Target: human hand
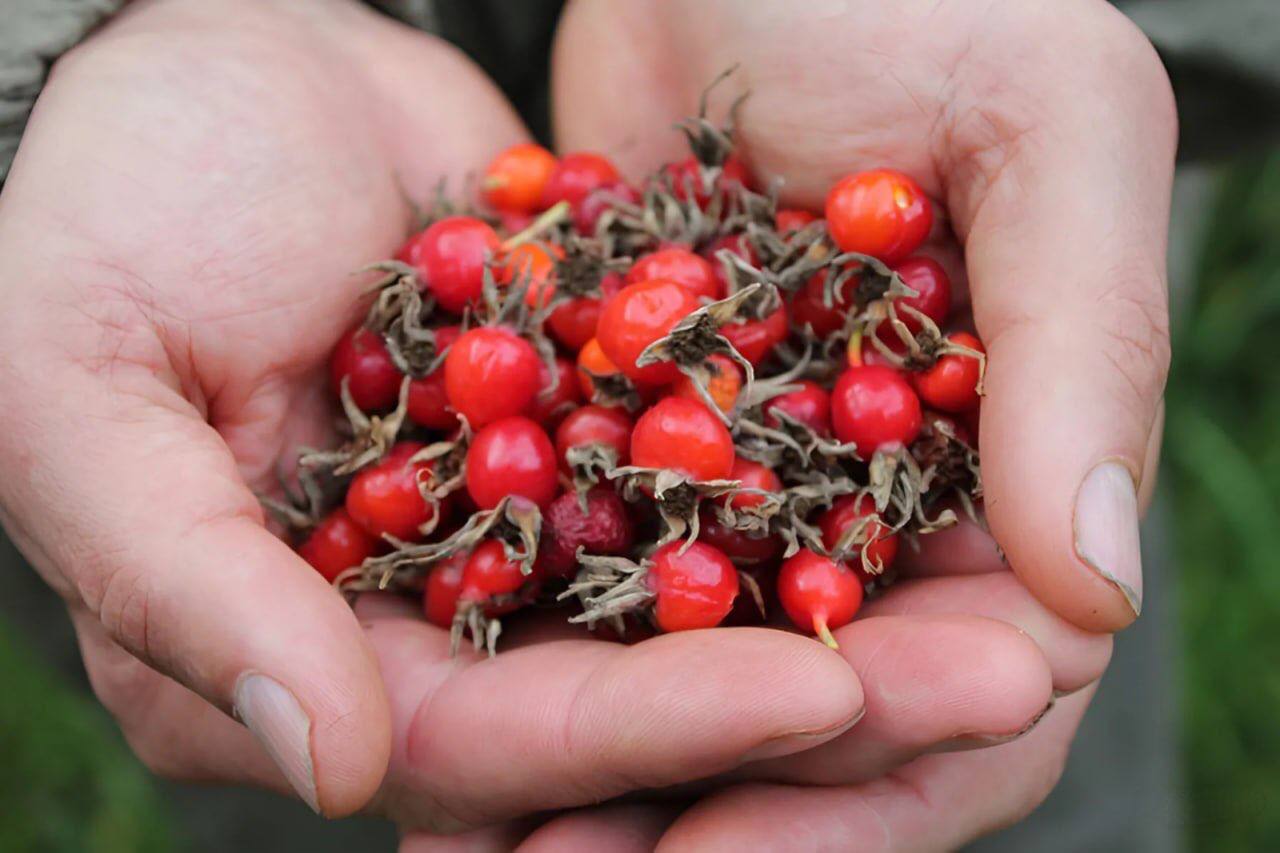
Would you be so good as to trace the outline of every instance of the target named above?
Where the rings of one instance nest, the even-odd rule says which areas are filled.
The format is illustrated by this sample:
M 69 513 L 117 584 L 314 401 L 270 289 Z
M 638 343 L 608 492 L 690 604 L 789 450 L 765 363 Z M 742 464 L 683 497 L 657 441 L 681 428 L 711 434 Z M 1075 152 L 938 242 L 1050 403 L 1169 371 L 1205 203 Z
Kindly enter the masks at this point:
M 327 445 L 332 414 L 323 378 L 328 351 L 357 317 L 368 280 L 350 272 L 394 252 L 412 220 L 402 194 L 427 199 L 440 175 L 455 181 L 524 134 L 513 114 L 489 84 L 452 49 L 346 1 L 310 2 L 139 2 L 58 64 L 34 114 L 0 203 L 0 515 L 19 547 L 70 606 L 91 681 L 142 760 L 161 773 L 180 778 L 258 784 L 297 794 L 327 816 L 369 807 L 410 826 L 454 827 L 602 800 L 641 786 L 674 784 L 734 766 L 752 754 L 780 755 L 835 735 L 860 712 L 861 688 L 844 661 L 804 638 L 760 630 L 675 637 L 636 650 L 589 640 L 516 651 L 478 667 L 473 656 L 451 661 L 444 632 L 384 627 L 377 613 L 360 616 L 264 525 L 253 489 L 268 489 L 300 444 Z

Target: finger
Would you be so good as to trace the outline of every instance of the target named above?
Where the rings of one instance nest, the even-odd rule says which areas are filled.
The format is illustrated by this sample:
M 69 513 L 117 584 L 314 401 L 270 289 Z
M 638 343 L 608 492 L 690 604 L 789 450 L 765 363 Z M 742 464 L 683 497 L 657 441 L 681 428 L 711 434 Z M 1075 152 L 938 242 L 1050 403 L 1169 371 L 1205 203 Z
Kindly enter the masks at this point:
M 435 835 L 423 832 L 410 832 L 402 837 L 398 853 L 505 853 L 515 850 L 532 828 L 528 821 L 514 821 L 506 823 L 482 827 L 464 832 L 447 835 Z
M 776 785 L 742 785 L 702 801 L 679 817 L 656 848 L 663 853 L 720 849 L 772 849 L 902 851 L 954 850 L 982 835 L 1020 820 L 1045 798 L 1060 776 L 1068 747 L 1094 689 L 1089 689 L 1061 701 L 1031 733 L 1011 743 L 989 749 L 924 757 L 888 776 L 861 785 L 823 788 Z
M 948 615 L 971 615 L 997 620 L 1012 626 L 1024 633 L 1037 645 L 1049 664 L 1055 693 L 1062 694 L 1073 692 L 1101 678 L 1110 660 L 1112 641 L 1111 635 L 1086 632 L 1063 619 L 1040 602 L 1008 570 L 986 574 L 947 578 L 909 579 L 897 583 L 883 595 L 868 603 L 860 615 L 868 617 L 895 615 L 917 617 Z
M 957 524 L 939 531 L 916 537 L 914 546 L 900 548 L 893 568 L 904 575 L 915 577 L 942 575 L 977 574 L 1008 571 L 1008 567 L 994 539 L 978 524 L 962 516 Z
M 724 629 L 665 635 L 631 647 L 591 640 L 549 642 L 507 651 L 490 660 L 468 655 L 450 660 L 446 632 L 415 620 L 394 618 L 369 622 L 367 629 L 388 684 L 393 684 L 394 747 L 389 777 L 380 805 L 403 825 L 451 831 L 538 811 L 594 803 L 632 790 L 666 786 L 719 773 L 753 758 L 789 754 L 836 737 L 856 721 L 862 709 L 862 692 L 849 664 L 820 644 L 788 633 L 758 629 Z
M 863 618 L 835 632 L 842 651 L 864 686 L 865 716 L 844 735 L 802 753 L 744 766 L 737 777 L 799 782 L 806 784 L 842 784 L 874 778 L 929 751 L 987 746 L 1017 737 L 1037 721 L 1052 701 L 1052 677 L 1046 657 L 1029 637 L 1004 622 L 973 616 L 923 615 Z
M 516 849 L 521 853 L 555 853 L 578 850 L 600 850 L 612 853 L 648 853 L 654 850 L 665 831 L 677 817 L 680 808 L 669 806 L 637 804 L 604 806 L 571 812 L 554 818 L 534 832 Z

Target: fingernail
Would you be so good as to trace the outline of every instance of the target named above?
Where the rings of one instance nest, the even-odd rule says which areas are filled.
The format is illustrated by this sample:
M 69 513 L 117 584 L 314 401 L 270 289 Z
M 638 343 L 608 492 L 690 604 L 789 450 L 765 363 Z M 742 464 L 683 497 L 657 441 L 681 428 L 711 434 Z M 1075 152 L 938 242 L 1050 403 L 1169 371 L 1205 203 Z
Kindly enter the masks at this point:
M 1087 475 L 1077 494 L 1074 518 L 1075 545 L 1078 556 L 1122 592 L 1136 615 L 1141 613 L 1143 588 L 1138 519 L 1138 503 L 1134 481 L 1128 469 L 1116 461 L 1103 461 Z
M 741 762 L 746 763 L 781 757 L 804 751 L 834 739 L 850 729 L 865 716 L 865 707 L 853 717 L 833 727 L 819 731 L 805 732 L 797 732 L 779 736 L 768 740 L 750 750 L 742 756 Z
M 944 752 L 963 751 L 997 746 L 1011 742 L 1024 736 L 1034 729 L 1056 705 L 1056 694 L 1050 700 L 1045 707 L 1020 730 L 1007 734 L 968 733 L 950 738 L 929 750 L 931 752 Z
M 240 678 L 234 693 L 234 710 L 236 715 L 260 742 L 300 797 L 315 811 L 319 811 L 310 744 L 311 721 L 291 692 L 272 678 L 256 673 L 247 673 Z

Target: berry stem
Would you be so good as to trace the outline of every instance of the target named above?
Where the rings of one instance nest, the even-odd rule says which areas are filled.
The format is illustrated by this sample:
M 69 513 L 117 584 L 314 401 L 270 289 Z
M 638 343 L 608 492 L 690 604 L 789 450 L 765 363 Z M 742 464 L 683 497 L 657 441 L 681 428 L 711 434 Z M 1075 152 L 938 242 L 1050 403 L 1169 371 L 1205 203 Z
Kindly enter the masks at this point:
M 501 251 L 508 252 L 522 244 L 528 242 L 547 230 L 567 220 L 571 213 L 571 206 L 568 201 L 561 201 L 552 206 L 537 217 L 531 224 L 521 231 L 503 241 L 500 247 Z
M 825 615 L 814 615 L 814 631 L 826 646 L 837 651 L 840 647 L 828 627 Z

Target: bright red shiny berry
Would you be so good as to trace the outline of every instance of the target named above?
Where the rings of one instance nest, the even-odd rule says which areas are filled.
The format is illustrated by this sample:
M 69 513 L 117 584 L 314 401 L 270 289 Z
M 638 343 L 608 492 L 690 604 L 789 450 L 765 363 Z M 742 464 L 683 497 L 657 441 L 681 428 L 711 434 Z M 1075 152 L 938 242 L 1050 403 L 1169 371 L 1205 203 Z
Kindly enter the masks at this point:
M 831 433 L 831 398 L 827 391 L 816 383 L 809 380 L 802 380 L 794 384 L 800 386 L 796 390 L 772 397 L 763 406 L 765 425 L 776 430 L 782 423 L 773 412 L 780 412 L 807 426 L 821 437 Z
M 500 243 L 498 235 L 490 225 L 474 217 L 454 216 L 439 220 L 414 237 L 401 249 L 400 257 L 418 270 L 427 288 L 443 309 L 460 314 L 467 305 L 478 299 L 482 291 L 485 260 L 498 252 Z
M 328 581 L 333 582 L 342 571 L 359 565 L 365 560 L 378 552 L 382 543 L 354 521 L 344 508 L 339 507 L 319 522 L 297 549 L 300 556 L 313 567 Z
M 427 576 L 423 602 L 424 613 L 428 621 L 435 625 L 446 629 L 451 627 L 458 610 L 458 604 L 462 588 L 462 577 L 464 568 L 470 556 L 470 552 L 458 552 L 447 557 L 434 565 Z
M 711 262 L 683 247 L 671 246 L 641 256 L 627 273 L 624 283 L 629 284 L 656 279 L 672 281 L 683 286 L 696 296 L 714 301 L 724 295 L 723 287 L 717 277 L 717 271 Z
M 714 627 L 722 622 L 732 608 L 739 591 L 738 572 L 728 557 L 717 549 L 702 542 L 695 542 L 681 553 L 685 543 L 674 542 L 657 549 L 650 558 L 652 562 L 646 577 L 646 582 L 655 595 L 653 606 L 654 617 L 660 629 L 667 632 Z
M 514 415 L 489 424 L 477 433 L 468 451 L 466 461 L 466 481 L 468 493 L 479 509 L 493 509 L 508 495 L 521 496 L 543 507 L 554 499 L 558 490 L 555 449 L 544 430 L 529 418 Z
M 829 647 L 838 647 L 830 631 L 850 623 L 860 607 L 864 596 L 863 585 L 857 574 L 846 565 L 822 556 L 809 549 L 802 549 L 782 564 L 777 581 L 777 593 L 783 609 L 796 627 L 817 634 Z
M 816 215 L 801 209 L 779 209 L 775 215 L 775 227 L 778 233 L 785 236 L 802 229 L 817 220 Z
M 825 214 L 829 233 L 841 251 L 868 254 L 890 264 L 909 256 L 926 239 L 932 226 L 933 214 L 930 202 L 918 184 L 906 174 L 889 169 L 876 169 L 846 176 L 836 183 L 827 194 Z
M 706 207 L 711 199 L 714 189 L 722 188 L 728 190 L 738 187 L 751 185 L 751 178 L 748 170 L 742 160 L 731 154 L 722 166 L 720 173 L 712 188 L 708 188 L 702 181 L 698 161 L 691 155 L 683 160 L 667 164 L 663 167 L 663 171 L 671 183 L 673 194 L 681 200 L 695 199 L 699 207 Z
M 590 192 L 574 207 L 572 220 L 576 231 L 580 234 L 587 236 L 594 235 L 600 218 L 606 211 L 621 203 L 636 205 L 641 201 L 641 194 L 630 185 L 622 181 L 601 184 Z
M 542 206 L 546 209 L 563 200 L 576 207 L 593 191 L 607 185 L 613 185 L 620 181 L 618 170 L 608 158 L 592 152 L 577 152 L 564 155 L 547 180 L 542 197 Z
M 735 459 L 731 472 L 728 479 L 740 481 L 742 489 L 755 489 L 773 493 L 781 492 L 783 488 L 781 480 L 771 468 L 755 461 L 739 457 Z M 766 496 L 754 493 L 739 493 L 721 498 L 729 507 L 739 510 L 760 505 L 766 500 Z
M 392 408 L 396 405 L 403 376 L 392 360 L 382 336 L 362 326 L 350 330 L 337 342 L 330 359 L 330 377 L 335 394 L 340 393 L 342 380 L 347 378 L 349 391 L 354 402 L 362 411 L 373 412 Z
M 449 404 L 446 387 L 444 366 L 442 365 L 424 377 L 411 380 L 406 407 L 408 416 L 419 425 L 432 429 L 447 430 L 454 428 L 458 422 L 456 413 Z M 435 345 L 438 352 L 446 352 L 462 333 L 459 326 L 447 326 L 435 329 Z
M 557 159 L 550 151 L 533 143 L 519 143 L 508 148 L 498 154 L 486 169 L 481 182 L 481 193 L 486 204 L 498 211 L 529 214 L 539 209 L 545 185 L 556 167 Z
M 908 445 L 918 435 L 921 425 L 921 411 L 920 400 L 906 379 L 892 368 L 876 365 L 849 367 L 838 379 L 832 394 L 832 420 L 835 433 L 842 443 L 854 442 L 860 457 L 868 460 L 876 451 L 896 449 Z
M 475 430 L 501 418 L 521 413 L 529 406 L 539 387 L 539 356 L 531 344 L 511 330 L 499 327 L 480 327 L 465 332 L 453 343 L 444 365 L 446 389 L 450 404 L 455 411 L 466 417 Z
M 949 412 L 964 412 L 976 408 L 980 402 L 978 387 L 982 366 L 976 357 L 955 353 L 947 353 L 937 360 L 934 365 L 923 371 L 912 374 L 912 381 L 922 401 L 931 407 Z M 958 332 L 946 336 L 950 342 L 984 353 L 985 349 L 977 336 L 964 332 Z
M 903 297 L 896 302 L 898 306 L 906 305 L 918 310 L 940 326 L 945 324 L 951 308 L 952 292 L 951 281 L 944 268 L 935 260 L 921 256 L 909 258 L 896 264 L 893 268 L 903 280 L 905 285 L 916 291 L 917 295 Z M 898 315 L 914 334 L 920 330 L 920 322 L 907 313 L 899 311 Z
M 763 319 L 726 324 L 720 328 L 721 335 L 727 339 L 742 356 L 754 366 L 759 364 L 773 351 L 774 347 L 785 340 L 788 332 L 788 320 L 786 310 L 783 304 L 779 304 L 777 308 Z
M 527 411 L 529 416 L 550 431 L 554 431 L 561 421 L 572 412 L 581 401 L 581 390 L 575 363 L 561 356 L 555 356 L 555 387 L 552 388 L 553 375 L 544 359 L 539 359 L 538 393 L 534 397 Z
M 665 397 L 644 413 L 636 424 L 631 439 L 631 464 L 643 467 L 672 469 L 694 480 L 725 479 L 732 472 L 735 456 L 732 438 L 722 422 L 704 404 L 679 397 Z
M 677 283 L 661 279 L 640 282 L 626 286 L 605 307 L 598 324 L 597 339 L 604 354 L 626 376 L 639 384 L 662 385 L 674 381 L 680 374 L 674 362 L 663 362 L 637 367 L 636 360 L 649 345 L 666 335 L 678 321 L 699 307 L 700 303 L 689 290 Z
M 616 407 L 604 407 L 596 405 L 586 405 L 572 412 L 562 422 L 555 432 L 555 442 L 557 457 L 562 467 L 567 471 L 569 467 L 566 456 L 569 449 L 598 445 L 612 449 L 615 453 L 619 466 L 628 464 L 633 423 L 624 410 Z
M 391 449 L 383 460 L 356 473 L 347 491 L 345 507 L 351 518 L 372 536 L 390 535 L 402 540 L 412 540 L 419 537 L 419 528 L 434 517 L 437 508 L 422 496 L 418 482 L 428 476 L 434 465 L 430 462 L 409 463 L 410 458 L 424 446 L 416 442 L 399 442 Z
M 557 306 L 547 319 L 547 325 L 552 336 L 566 348 L 575 352 L 581 350 L 597 333 L 599 319 L 604 306 L 622 287 L 622 277 L 613 272 L 603 275 L 600 284 L 601 297 L 580 297 L 569 300 Z
M 835 501 L 831 507 L 819 516 L 818 525 L 822 532 L 823 545 L 829 550 L 834 549 L 848 529 L 857 524 L 864 524 L 862 539 L 866 544 L 850 552 L 854 555 L 850 561 L 854 570 L 861 575 L 862 562 L 857 555 L 862 554 L 871 565 L 879 565 L 884 571 L 892 566 L 898 550 L 898 535 L 889 532 L 889 528 L 879 521 L 873 499 L 868 495 L 844 495 Z M 864 575 L 860 579 L 865 583 L 869 578 Z M 873 521 L 862 522 L 870 517 Z

